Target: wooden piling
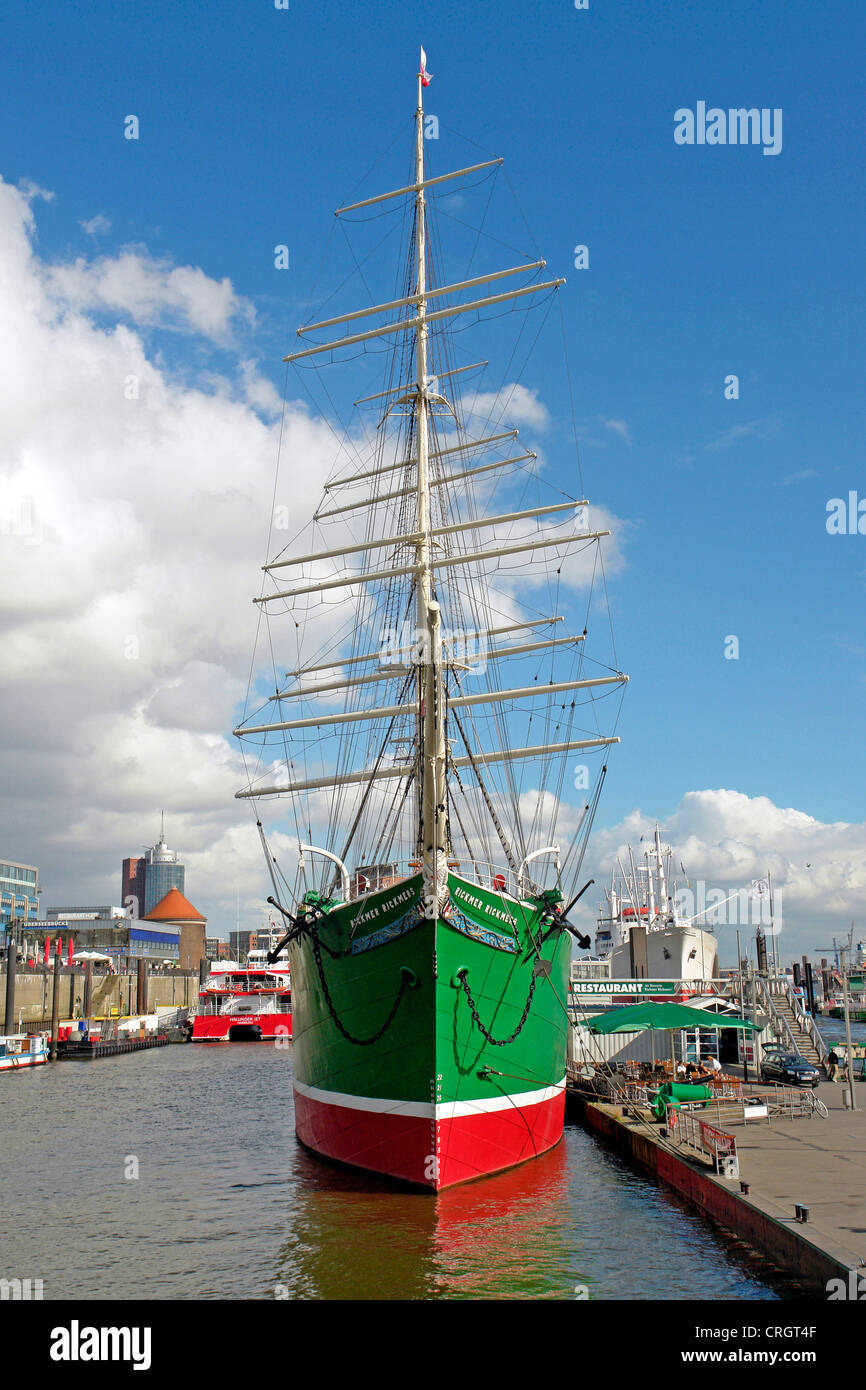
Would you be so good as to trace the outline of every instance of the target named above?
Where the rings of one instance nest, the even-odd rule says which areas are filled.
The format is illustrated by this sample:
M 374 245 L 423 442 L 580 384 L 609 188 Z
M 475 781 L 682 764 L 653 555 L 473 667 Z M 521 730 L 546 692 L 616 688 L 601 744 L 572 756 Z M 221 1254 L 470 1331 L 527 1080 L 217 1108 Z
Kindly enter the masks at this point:
M 6 1033 L 15 1033 L 15 997 L 17 958 L 17 936 L 14 922 L 10 922 L 7 926 L 6 933 L 6 969 L 4 1028 Z
M 140 958 L 137 963 L 136 1012 L 140 1014 L 147 1014 L 147 964 L 145 960 Z
M 49 1060 L 55 1061 L 58 1057 L 60 1002 L 61 957 L 59 951 L 55 951 L 53 966 L 53 981 Z

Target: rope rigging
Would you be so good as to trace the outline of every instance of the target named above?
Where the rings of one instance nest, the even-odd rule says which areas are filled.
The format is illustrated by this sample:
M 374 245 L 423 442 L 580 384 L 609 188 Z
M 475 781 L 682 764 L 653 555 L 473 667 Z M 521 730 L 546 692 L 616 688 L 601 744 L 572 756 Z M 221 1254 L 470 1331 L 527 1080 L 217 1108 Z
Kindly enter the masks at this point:
M 529 252 L 513 246 L 541 292 L 456 319 L 434 317 L 427 333 L 425 382 L 431 393 L 425 414 L 415 386 L 423 356 L 412 332 L 376 339 L 384 390 L 362 395 L 351 413 L 329 386 L 327 370 L 305 371 L 317 358 L 294 364 L 297 380 L 337 444 L 313 532 L 330 559 L 328 571 L 342 576 L 339 538 L 356 560 L 361 543 L 415 532 L 418 419 L 426 420 L 430 484 L 428 528 L 439 529 L 512 510 L 528 510 L 551 498 L 572 500 L 532 449 L 528 466 L 518 457 L 502 468 L 485 437 L 503 428 L 536 392 L 520 384 L 551 313 L 554 296 Z M 340 695 L 304 697 L 323 718 L 303 729 L 243 736 L 242 748 L 250 792 L 270 793 L 277 749 L 285 783 L 320 782 L 314 796 L 291 793 L 291 813 L 298 836 L 337 849 L 343 862 L 403 861 L 418 853 L 425 802 L 424 716 L 420 685 L 415 712 L 390 714 L 390 706 L 411 704 L 423 661 L 389 673 L 385 646 L 414 625 L 417 577 L 377 573 L 406 563 L 406 549 L 399 543 L 363 559 L 365 581 L 343 592 L 317 593 L 260 604 L 257 621 L 273 673 L 270 700 L 304 696 L 302 683 L 282 695 L 269 619 L 290 616 L 296 671 L 313 670 L 331 655 L 335 678 L 369 672 L 373 679 L 347 681 Z M 504 862 L 515 875 L 530 846 L 553 838 L 566 801 L 568 759 L 550 746 L 596 736 L 600 727 L 596 704 L 610 689 L 565 699 L 544 694 L 567 659 L 579 680 L 588 658 L 581 644 L 532 657 L 515 657 L 461 668 L 494 697 L 513 686 L 539 689 L 526 701 L 474 703 L 458 713 L 447 701 L 471 687 L 454 663 L 443 658 L 441 724 L 454 722 L 471 776 L 462 780 L 446 741 L 443 805 L 447 853 Z M 546 624 L 572 590 L 607 588 L 597 539 L 576 583 L 543 551 L 497 557 L 495 545 L 543 534 L 570 540 L 574 522 L 546 517 L 495 535 L 470 526 L 432 541 L 432 594 L 442 609 L 442 632 L 481 633 L 482 654 L 487 631 Z M 410 300 L 423 273 L 426 290 L 457 281 L 446 273 L 441 231 L 463 246 L 457 262 L 464 280 L 479 274 L 480 248 L 510 246 L 487 228 L 501 185 L 497 171 L 460 185 L 463 193 L 487 182 L 479 222 L 456 217 L 446 191 L 388 206 L 341 222 L 334 248 L 348 268 L 316 315 L 358 285 L 371 303 L 390 303 L 374 272 L 378 254 L 398 229 L 408 250 L 390 279 L 393 298 Z M 496 326 L 495 354 L 465 370 L 454 344 L 475 320 Z M 564 858 L 562 874 L 579 875 L 607 764 Z M 282 453 L 292 441 L 287 362 L 273 492 L 276 503 Z M 253 653 L 241 726 L 257 722 L 250 709 L 259 671 Z M 383 715 L 334 725 L 327 700 L 339 701 L 340 718 L 381 708 Z M 322 892 L 335 888 L 332 864 L 312 870 Z M 376 429 L 363 425 L 359 407 L 366 399 L 382 416 Z M 443 567 L 435 560 L 489 551 L 491 556 Z M 262 595 L 283 590 L 278 571 L 264 575 Z M 576 413 L 569 378 L 569 404 L 580 487 Z M 376 774 L 394 772 L 402 759 L 407 763 L 393 790 Z M 297 552 L 303 528 L 277 552 L 282 560 Z M 529 225 L 505 174 L 507 189 L 520 217 L 522 239 Z M 536 754 L 522 760 L 508 755 L 521 741 Z M 303 317 L 309 327 L 321 266 Z M 358 507 L 355 476 L 367 484 Z M 376 665 L 348 665 L 376 657 Z

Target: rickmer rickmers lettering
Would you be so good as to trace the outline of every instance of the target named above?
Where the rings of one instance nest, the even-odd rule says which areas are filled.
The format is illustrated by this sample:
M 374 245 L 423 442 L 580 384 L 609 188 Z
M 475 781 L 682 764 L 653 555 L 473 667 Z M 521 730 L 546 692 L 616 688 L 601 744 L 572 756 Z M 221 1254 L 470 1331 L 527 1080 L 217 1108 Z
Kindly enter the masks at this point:
M 379 244 L 393 231 L 406 233 L 399 278 L 383 280 L 373 303 L 302 325 L 302 345 L 285 359 L 308 390 L 329 370 L 327 400 L 334 411 L 331 381 L 341 361 L 376 367 L 379 383 L 366 375 L 309 532 L 268 557 L 259 605 L 265 659 L 290 635 L 294 667 L 265 694 L 261 676 L 252 679 L 239 735 L 247 754 L 248 785 L 237 794 L 253 804 L 278 911 L 284 914 L 291 969 L 295 1121 L 298 1139 L 317 1154 L 435 1191 L 491 1174 L 548 1151 L 562 1137 L 572 936 L 590 944 L 567 918 L 615 734 L 602 734 L 597 702 L 612 696 L 616 716 L 627 677 L 613 664 L 586 655 L 587 619 L 605 531 L 591 530 L 587 499 L 564 494 L 561 483 L 580 474 L 576 459 L 550 480 L 505 421 L 519 384 L 510 375 L 529 322 L 548 311 L 564 280 L 542 278 L 542 259 L 482 273 L 481 256 L 502 241 L 475 226 L 462 248 L 464 279 L 442 276 L 438 213 L 447 215 L 456 188 L 495 179 L 503 160 L 490 158 L 441 175 L 426 170 L 422 90 L 431 81 L 423 62 L 418 77 L 412 182 L 338 209 L 348 234 L 373 246 L 351 244 L 352 277 L 371 289 Z M 284 877 L 258 812 L 266 798 L 289 798 L 293 815 L 283 829 L 298 841 L 297 878 Z M 569 805 L 575 755 L 601 762 L 586 804 Z M 455 349 L 488 324 L 492 307 L 498 319 L 491 352 L 482 360 L 464 362 Z M 294 480 L 308 472 L 309 432 L 285 430 Z M 574 595 L 580 599 L 577 631 L 557 609 Z M 561 848 L 555 829 L 564 822 L 569 843 Z M 490 283 L 522 276 L 517 288 Z

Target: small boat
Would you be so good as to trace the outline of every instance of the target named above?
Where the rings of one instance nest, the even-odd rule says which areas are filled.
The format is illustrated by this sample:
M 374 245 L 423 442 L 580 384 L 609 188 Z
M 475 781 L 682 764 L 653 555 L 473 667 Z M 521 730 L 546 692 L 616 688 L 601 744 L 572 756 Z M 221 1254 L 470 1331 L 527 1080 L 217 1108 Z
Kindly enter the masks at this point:
M 25 1067 L 31 1067 L 48 1061 L 48 1033 L 18 1033 L 7 1035 L 0 1035 L 0 1071 L 16 1070 Z
M 256 965 L 244 967 L 220 963 L 213 967 L 199 995 L 199 1004 L 193 1024 L 192 1042 L 233 1041 L 261 1041 L 292 1037 L 291 987 L 288 966 L 278 964 L 264 968 Z

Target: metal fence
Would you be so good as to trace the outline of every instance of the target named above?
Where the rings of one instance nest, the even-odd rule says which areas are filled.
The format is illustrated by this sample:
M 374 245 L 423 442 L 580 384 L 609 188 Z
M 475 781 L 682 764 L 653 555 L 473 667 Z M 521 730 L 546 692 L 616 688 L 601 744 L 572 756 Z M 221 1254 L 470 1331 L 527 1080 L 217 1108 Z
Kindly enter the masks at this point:
M 701 1119 L 697 1113 L 671 1106 L 667 1106 L 666 1119 L 669 1137 L 679 1143 L 684 1144 L 712 1158 L 716 1171 L 725 1177 L 738 1178 L 739 1170 L 736 1140 L 734 1136 Z
M 701 1103 L 701 1114 L 721 1124 L 745 1124 L 759 1120 L 809 1118 L 827 1118 L 828 1110 L 814 1090 L 768 1084 L 748 1084 L 737 1077 L 723 1076 L 706 1083 L 712 1091 L 712 1099 Z M 628 1065 L 619 1069 L 609 1069 L 570 1062 L 567 1068 L 567 1081 L 570 1086 L 605 1102 L 650 1108 L 658 1093 L 659 1082 L 666 1077 L 653 1079 L 639 1076 L 636 1069 Z
M 801 1088 L 765 1083 L 758 1085 L 748 1083 L 737 1078 L 726 1076 L 713 1083 L 714 1103 L 755 1101 L 767 1107 L 768 1118 L 777 1117 L 791 1118 L 816 1116 L 828 1118 L 828 1110 L 815 1091 L 810 1088 Z

